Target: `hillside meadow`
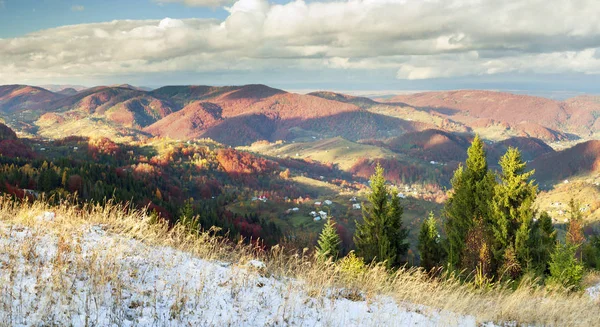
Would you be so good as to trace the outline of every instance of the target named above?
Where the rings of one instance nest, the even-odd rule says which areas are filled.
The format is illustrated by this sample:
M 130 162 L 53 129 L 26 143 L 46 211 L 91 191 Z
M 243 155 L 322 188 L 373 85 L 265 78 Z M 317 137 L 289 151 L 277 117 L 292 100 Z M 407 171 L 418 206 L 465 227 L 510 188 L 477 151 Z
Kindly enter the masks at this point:
M 549 290 L 525 280 L 518 285 L 492 284 L 482 288 L 445 276 L 431 277 L 417 269 L 387 270 L 381 266 L 361 266 L 348 259 L 335 263 L 315 260 L 309 252 L 297 252 L 278 247 L 265 251 L 215 236 L 212 231 L 189 233 L 182 225 L 171 229 L 141 212 L 112 204 L 78 206 L 67 201 L 53 207 L 44 202 L 25 203 L 2 197 L 0 201 L 0 241 L 4 254 L 0 257 L 2 276 L 0 280 L 3 326 L 17 326 L 29 324 L 89 326 L 98 324 L 143 325 L 159 322 L 166 324 L 198 323 L 206 325 L 238 324 L 297 325 L 304 324 L 334 326 L 347 324 L 372 325 L 413 325 L 417 324 L 469 326 L 480 325 L 532 325 L 591 326 L 599 324 L 598 302 L 584 292 L 568 293 Z M 588 276 L 588 284 L 598 280 L 595 276 Z

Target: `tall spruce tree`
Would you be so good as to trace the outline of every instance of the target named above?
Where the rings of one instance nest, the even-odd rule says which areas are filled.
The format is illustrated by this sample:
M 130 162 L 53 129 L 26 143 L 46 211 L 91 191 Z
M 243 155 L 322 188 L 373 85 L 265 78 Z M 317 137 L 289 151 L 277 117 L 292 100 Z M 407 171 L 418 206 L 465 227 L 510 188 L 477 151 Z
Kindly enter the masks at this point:
M 522 268 L 529 268 L 533 260 L 533 248 L 537 235 L 537 226 L 533 220 L 535 212 L 533 206 L 537 193 L 537 187 L 531 177 L 535 171 L 526 172 L 526 163 L 522 160 L 520 151 L 515 148 L 509 147 L 506 153 L 501 158 L 499 163 L 502 170 L 500 174 L 500 183 L 496 185 L 492 205 L 492 219 L 491 224 L 494 236 L 493 247 L 494 258 L 498 266 L 502 264 L 509 244 L 514 244 L 516 255 Z
M 386 262 L 389 267 L 396 266 L 401 263 L 408 250 L 408 245 L 406 241 L 408 230 L 403 227 L 402 219 L 403 209 L 400 204 L 397 191 L 394 190 L 389 193 L 385 184 L 384 169 L 378 164 L 370 181 L 372 191 L 368 198 L 370 205 L 363 206 L 363 222 L 356 222 L 356 231 L 354 237 L 354 241 L 357 249 L 357 253 L 361 256 L 368 262 L 374 261 L 381 262 Z
M 530 266 L 529 268 L 538 274 L 542 275 L 548 272 L 548 264 L 550 260 L 550 255 L 554 252 L 556 241 L 556 232 L 552 223 L 552 221 L 547 212 L 544 211 L 540 214 L 538 219 L 533 221 L 531 232 L 529 238 L 529 249 L 531 257 Z
M 475 227 L 475 219 L 482 219 L 485 224 L 489 219 L 489 203 L 494 193 L 495 177 L 488 169 L 484 144 L 477 134 L 468 150 L 468 157 L 464 166 L 460 166 L 455 172 L 452 181 L 453 192 L 445 206 L 447 241 L 447 247 L 448 263 L 451 268 L 458 269 L 464 268 L 470 271 L 476 267 L 463 267 L 466 239 L 467 234 Z
M 539 229 L 541 236 L 541 245 L 540 262 L 544 262 L 547 269 L 547 263 L 549 262 L 551 254 L 554 250 L 557 239 L 557 232 L 553 226 L 551 218 L 546 211 L 545 211 L 540 214 L 538 221 Z
M 317 242 L 318 244 L 317 249 L 317 258 L 325 260 L 331 258 L 335 260 L 338 258 L 340 250 L 341 240 L 337 232 L 335 222 L 330 218 L 328 218 L 326 224 L 325 224 Z
M 432 211 L 428 218 L 423 223 L 420 230 L 418 242 L 419 240 L 418 248 L 420 255 L 420 262 L 422 267 L 427 271 L 429 271 L 438 266 L 441 262 L 443 254 L 443 250 L 441 245 L 440 238 L 437 228 L 436 220 Z

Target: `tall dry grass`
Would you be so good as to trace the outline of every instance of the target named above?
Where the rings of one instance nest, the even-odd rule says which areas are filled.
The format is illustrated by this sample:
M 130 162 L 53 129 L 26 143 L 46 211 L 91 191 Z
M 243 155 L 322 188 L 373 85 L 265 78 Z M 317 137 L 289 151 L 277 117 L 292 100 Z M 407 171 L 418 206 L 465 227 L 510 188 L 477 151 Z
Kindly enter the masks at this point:
M 15 202 L 7 198 L 0 198 L 0 223 L 13 228 L 30 227 L 38 233 L 56 235 L 58 239 L 56 252 L 53 256 L 53 281 L 49 287 L 65 296 L 50 300 L 52 305 L 65 305 L 84 312 L 94 305 L 94 300 L 102 291 L 102 285 L 113 282 L 115 309 L 119 298 L 118 257 L 78 256 L 77 237 L 81 237 L 81 227 L 99 225 L 106 231 L 156 247 L 166 247 L 183 251 L 196 257 L 242 265 L 254 259 L 261 260 L 266 266 L 262 274 L 281 279 L 291 278 L 299 281 L 310 296 L 342 297 L 369 301 L 379 295 L 387 295 L 416 310 L 438 310 L 473 316 L 479 322 L 511 323 L 530 325 L 576 326 L 600 326 L 600 303 L 592 301 L 585 293 L 567 293 L 549 290 L 530 282 L 524 282 L 514 290 L 506 285 L 490 285 L 484 288 L 477 288 L 452 278 L 433 278 L 417 269 L 401 269 L 392 273 L 377 265 L 347 268 L 342 264 L 316 260 L 308 250 L 300 253 L 275 247 L 267 251 L 258 251 L 250 245 L 232 243 L 223 238 L 215 236 L 213 232 L 190 233 L 180 226 L 172 228 L 161 222 L 153 222 L 145 213 L 114 204 L 78 206 L 66 201 L 54 206 L 42 201 L 33 203 Z M 11 281 L 15 275 L 21 274 L 17 256 L 33 261 L 40 254 L 35 243 L 39 238 L 31 236 L 17 249 L 2 249 L 2 254 L 8 256 L 9 276 L 0 283 L 4 296 L 0 296 L 0 310 L 4 310 L 4 317 L 22 316 L 22 312 L 6 312 L 20 310 L 5 299 L 18 300 L 19 294 L 6 294 L 12 292 Z M 66 270 L 87 272 L 91 279 L 87 288 L 89 303 L 68 303 L 68 295 L 73 289 L 75 282 L 60 273 Z M 52 221 L 45 221 L 35 218 L 47 211 L 55 212 L 56 218 Z M 112 319 L 117 322 L 121 313 L 113 313 Z M 33 271 L 34 275 L 42 275 L 44 271 Z M 175 305 L 173 315 L 178 312 Z M 8 235 L 0 235 L 0 239 Z

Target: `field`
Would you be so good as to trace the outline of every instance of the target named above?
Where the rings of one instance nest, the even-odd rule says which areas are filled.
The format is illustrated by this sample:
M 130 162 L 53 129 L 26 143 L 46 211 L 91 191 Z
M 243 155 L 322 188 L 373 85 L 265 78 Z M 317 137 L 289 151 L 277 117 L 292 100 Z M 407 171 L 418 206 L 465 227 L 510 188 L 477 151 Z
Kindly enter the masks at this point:
M 243 147 L 239 147 L 239 149 L 255 152 L 274 157 L 297 157 L 310 159 L 325 163 L 329 162 L 337 164 L 340 169 L 345 170 L 349 169 L 361 158 L 392 158 L 398 155 L 388 150 L 382 148 L 349 141 L 340 137 L 328 139 L 317 139 L 316 138 L 310 141 L 300 142 L 270 143 L 266 144 L 258 143 L 251 146 Z

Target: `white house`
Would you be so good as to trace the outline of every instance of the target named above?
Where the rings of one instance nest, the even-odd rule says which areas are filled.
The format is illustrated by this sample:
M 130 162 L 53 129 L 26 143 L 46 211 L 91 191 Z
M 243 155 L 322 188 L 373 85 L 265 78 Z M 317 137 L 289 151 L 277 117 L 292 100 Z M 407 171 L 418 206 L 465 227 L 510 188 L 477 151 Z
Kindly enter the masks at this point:
M 314 205 L 317 206 L 321 206 L 322 203 L 320 202 L 315 202 Z
M 333 203 L 333 202 L 329 200 L 325 200 L 324 203 L 326 205 L 332 205 Z
M 398 197 L 404 199 L 407 197 L 402 193 L 398 193 Z
M 292 207 L 292 211 L 296 212 L 300 210 L 298 207 L 294 207 L 293 209 Z
M 350 202 L 357 202 L 357 199 L 354 195 L 350 200 Z
M 319 214 L 322 219 L 326 219 L 327 217 L 327 213 L 323 211 L 319 211 Z
M 356 210 L 360 210 L 361 208 L 361 204 L 357 203 L 354 203 L 353 205 L 353 209 Z
M 309 214 L 314 217 L 318 216 L 317 215 L 317 212 L 315 211 L 311 211 Z
M 321 217 L 317 216 L 316 217 L 315 216 L 313 220 L 316 221 L 320 221 L 321 219 Z

